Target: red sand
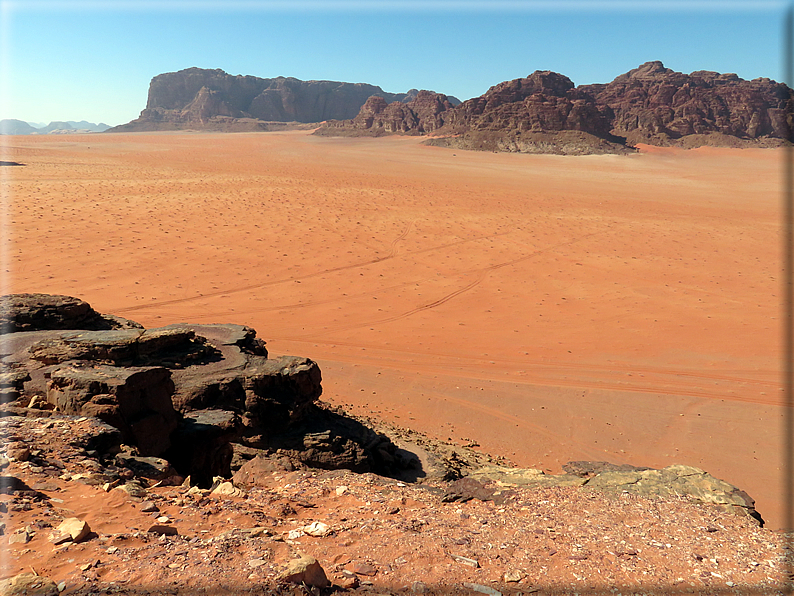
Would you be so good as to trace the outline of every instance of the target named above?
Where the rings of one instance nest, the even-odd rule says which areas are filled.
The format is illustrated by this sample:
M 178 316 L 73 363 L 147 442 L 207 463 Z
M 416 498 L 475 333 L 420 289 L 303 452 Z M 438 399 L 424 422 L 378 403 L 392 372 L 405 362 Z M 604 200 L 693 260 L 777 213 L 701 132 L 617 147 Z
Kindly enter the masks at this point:
M 330 139 L 292 132 L 244 134 L 114 134 L 7 138 L 3 158 L 27 165 L 0 169 L 10 194 L 3 249 L 8 271 L 2 292 L 49 292 L 80 296 L 100 311 L 133 318 L 148 327 L 180 322 L 229 322 L 253 325 L 274 354 L 290 353 L 317 359 L 324 373 L 324 399 L 444 438 L 479 443 L 483 450 L 508 456 L 515 464 L 559 471 L 561 464 L 573 459 L 597 459 L 657 467 L 677 462 L 697 466 L 748 491 L 772 528 L 782 523 L 781 477 L 782 393 L 780 382 L 780 151 L 717 149 L 647 151 L 635 156 L 558 157 L 469 152 L 422 146 L 418 138 Z

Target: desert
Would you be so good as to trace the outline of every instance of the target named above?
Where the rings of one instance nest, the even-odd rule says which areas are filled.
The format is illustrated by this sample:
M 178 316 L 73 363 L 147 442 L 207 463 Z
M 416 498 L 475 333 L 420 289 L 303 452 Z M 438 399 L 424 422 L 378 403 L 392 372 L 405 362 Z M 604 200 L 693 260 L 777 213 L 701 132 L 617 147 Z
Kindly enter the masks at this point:
M 782 482 L 783 402 L 780 379 L 780 251 L 781 149 L 701 147 L 696 149 L 642 145 L 631 155 L 559 156 L 466 151 L 424 145 L 417 137 L 350 138 L 320 137 L 298 130 L 262 133 L 164 132 L 5 138 L 2 159 L 24 165 L 2 168 L 5 217 L 3 294 L 43 292 L 81 297 L 99 311 L 132 319 L 149 328 L 182 323 L 251 325 L 266 342 L 269 353 L 311 357 L 323 371 L 322 399 L 355 415 L 418 431 L 436 440 L 500 457 L 512 465 L 559 475 L 567 462 L 581 460 L 662 468 L 675 464 L 697 467 L 748 492 L 770 530 L 783 524 Z

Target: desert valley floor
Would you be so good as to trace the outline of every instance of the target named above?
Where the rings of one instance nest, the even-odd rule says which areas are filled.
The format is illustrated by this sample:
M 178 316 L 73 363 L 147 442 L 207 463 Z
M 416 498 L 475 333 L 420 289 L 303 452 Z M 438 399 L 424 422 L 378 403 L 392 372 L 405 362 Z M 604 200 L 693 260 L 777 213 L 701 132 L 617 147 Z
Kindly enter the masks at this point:
M 697 466 L 747 491 L 772 529 L 782 524 L 781 478 L 782 398 L 780 379 L 780 151 L 771 149 L 644 149 L 637 155 L 570 157 L 465 152 L 422 145 L 420 138 L 331 139 L 298 132 L 248 134 L 151 133 L 5 137 L 2 159 L 25 165 L 0 168 L 4 199 L 3 292 L 44 292 L 80 296 L 100 312 L 121 315 L 151 327 L 181 322 L 246 324 L 255 328 L 273 354 L 297 354 L 317 360 L 323 372 L 324 399 L 352 411 L 508 457 L 516 465 L 560 472 L 565 461 L 585 459 L 659 467 L 675 463 Z

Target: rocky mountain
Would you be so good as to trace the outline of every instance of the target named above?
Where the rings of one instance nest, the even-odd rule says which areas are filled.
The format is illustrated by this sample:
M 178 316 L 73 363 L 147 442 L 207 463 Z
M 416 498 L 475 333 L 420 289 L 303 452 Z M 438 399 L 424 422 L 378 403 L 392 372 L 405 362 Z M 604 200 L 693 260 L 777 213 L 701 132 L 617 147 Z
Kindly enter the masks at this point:
M 53 134 L 84 133 L 91 132 L 103 132 L 111 127 L 103 123 L 96 124 L 85 121 L 54 121 L 45 126 L 35 127 L 28 123 L 22 121 L 10 119 L 0 120 L 0 134 L 8 135 Z
M 0 134 L 5 135 L 25 135 L 37 133 L 39 130 L 23 121 L 13 119 L 4 119 L 0 121 Z
M 525 78 L 499 83 L 482 95 L 433 114 L 433 131 L 424 130 L 416 117 L 403 117 L 404 107 L 387 105 L 381 100 L 369 101 L 356 117 L 345 122 L 328 122 L 315 134 L 422 134 L 432 131 L 436 137 L 428 143 L 467 149 L 568 154 L 630 152 L 637 143 L 693 147 L 705 144 L 739 146 L 773 146 L 792 138 L 791 129 L 794 119 L 794 94 L 786 85 L 766 79 L 742 80 L 735 75 L 701 71 L 685 74 L 673 71 L 657 61 L 646 63 L 606 84 L 576 86 L 566 76 L 548 71 L 537 71 Z
M 289 77 L 264 78 L 229 74 L 219 69 L 190 68 L 176 72 L 161 74 L 151 80 L 146 108 L 138 119 L 110 130 L 118 132 L 149 130 L 176 130 L 186 128 L 194 128 L 222 130 L 263 129 L 262 122 L 315 123 L 331 119 L 350 119 L 356 115 L 369 97 L 378 95 L 388 102 L 401 101 L 412 98 L 411 92 L 402 94 L 387 93 L 375 85 L 329 81 L 304 81 Z

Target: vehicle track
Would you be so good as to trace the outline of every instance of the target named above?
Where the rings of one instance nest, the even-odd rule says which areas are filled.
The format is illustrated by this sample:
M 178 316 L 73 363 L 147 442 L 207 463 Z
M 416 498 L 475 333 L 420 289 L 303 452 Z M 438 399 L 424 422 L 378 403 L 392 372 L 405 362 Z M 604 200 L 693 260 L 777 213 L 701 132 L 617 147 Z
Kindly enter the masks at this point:
M 372 265 L 392 259 L 398 255 L 389 255 L 351 264 L 286 278 L 241 286 L 234 288 L 203 293 L 197 296 L 170 299 L 143 304 L 115 308 L 116 313 L 126 313 L 178 304 L 182 304 L 229 294 L 233 294 L 301 280 L 314 278 L 333 273 Z M 405 257 L 441 250 L 462 244 L 494 238 L 512 233 L 512 230 L 493 234 L 460 240 L 445 244 L 408 252 L 400 256 Z M 395 242 L 405 238 L 414 222 L 410 223 L 408 228 Z

